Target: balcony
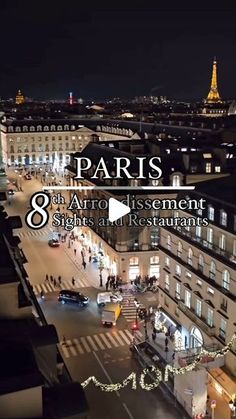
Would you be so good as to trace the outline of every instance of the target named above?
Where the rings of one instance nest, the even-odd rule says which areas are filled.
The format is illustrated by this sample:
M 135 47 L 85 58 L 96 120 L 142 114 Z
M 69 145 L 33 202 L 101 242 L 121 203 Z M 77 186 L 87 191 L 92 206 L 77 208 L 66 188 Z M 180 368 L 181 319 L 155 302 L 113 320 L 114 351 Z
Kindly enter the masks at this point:
M 221 259 L 224 259 L 223 262 L 226 260 L 228 262 L 233 265 L 234 270 L 235 269 L 236 261 L 236 256 L 235 256 L 231 253 L 221 248 L 214 244 L 209 242 L 201 237 L 197 236 L 189 231 L 188 231 L 184 229 L 179 230 L 179 229 L 172 227 L 168 227 L 167 230 L 171 231 L 175 230 L 174 231 L 177 236 L 183 237 L 189 239 L 190 242 L 195 242 L 197 246 L 201 248 L 208 249 L 209 253 L 213 255 L 214 256 L 218 255 Z
M 210 336 L 214 336 L 215 334 L 215 326 L 211 327 L 206 324 L 206 320 L 202 317 L 203 318 L 199 318 L 192 310 L 185 306 L 185 304 L 181 301 L 179 301 L 178 304 L 179 309 L 191 319 L 197 325 L 206 333 Z

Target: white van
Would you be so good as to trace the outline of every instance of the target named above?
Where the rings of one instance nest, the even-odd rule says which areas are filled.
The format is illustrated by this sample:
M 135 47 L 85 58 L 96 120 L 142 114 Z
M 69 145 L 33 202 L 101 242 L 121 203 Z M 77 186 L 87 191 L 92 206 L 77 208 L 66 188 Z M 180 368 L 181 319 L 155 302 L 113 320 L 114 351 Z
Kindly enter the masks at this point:
M 115 292 L 107 291 L 109 292 L 105 292 L 99 293 L 97 295 L 97 302 L 98 306 L 104 306 L 105 304 L 110 302 L 115 303 L 121 302 L 123 299 L 123 298 L 120 292 Z
M 102 323 L 103 325 L 110 324 L 115 326 L 116 324 L 116 322 L 121 312 L 121 305 L 117 303 L 106 303 L 102 311 Z

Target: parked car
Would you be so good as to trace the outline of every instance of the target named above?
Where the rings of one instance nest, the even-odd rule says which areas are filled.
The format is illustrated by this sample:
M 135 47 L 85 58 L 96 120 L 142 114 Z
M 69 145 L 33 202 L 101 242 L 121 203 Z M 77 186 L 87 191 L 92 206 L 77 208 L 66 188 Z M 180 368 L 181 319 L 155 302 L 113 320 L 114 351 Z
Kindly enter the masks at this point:
M 56 239 L 51 239 L 48 241 L 48 245 L 51 247 L 59 247 L 60 246 L 60 242 Z
M 109 292 L 105 292 L 99 293 L 97 295 L 97 302 L 98 306 L 103 306 L 107 303 L 109 302 L 116 303 L 120 302 L 124 299 L 123 298 L 120 292 L 115 292 L 107 291 Z
M 59 292 L 58 301 L 64 303 L 62 304 L 69 303 L 74 303 L 81 306 L 85 306 L 88 304 L 89 300 L 89 298 L 79 292 L 78 292 L 71 290 L 62 290 Z

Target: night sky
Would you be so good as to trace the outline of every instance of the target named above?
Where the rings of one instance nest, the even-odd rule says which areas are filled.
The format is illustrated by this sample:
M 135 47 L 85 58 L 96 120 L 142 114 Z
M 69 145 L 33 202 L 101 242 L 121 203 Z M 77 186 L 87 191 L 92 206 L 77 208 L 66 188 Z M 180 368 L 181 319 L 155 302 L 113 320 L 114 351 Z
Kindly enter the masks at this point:
M 39 99 L 50 98 L 66 98 L 70 90 L 77 97 L 101 99 L 111 97 L 129 98 L 138 95 L 166 95 L 170 98 L 192 100 L 206 97 L 209 87 L 213 56 L 217 55 L 218 65 L 219 90 L 222 98 L 236 98 L 236 6 L 233 8 L 221 1 L 221 8 L 211 8 L 212 3 L 206 0 L 204 8 L 192 6 L 188 9 L 182 5 L 177 9 L 149 6 L 149 1 L 141 2 L 142 6 L 134 6 L 136 2 L 127 0 L 125 8 L 115 6 L 116 1 L 109 1 L 110 9 L 101 2 L 93 2 L 96 7 L 82 6 L 88 1 L 76 0 L 42 0 L 20 1 L 1 0 L 0 17 L 1 58 L 0 67 L 0 98 L 15 97 L 16 89 L 21 88 L 25 95 Z M 188 1 L 188 5 L 200 3 Z M 154 2 L 160 5 L 166 2 Z

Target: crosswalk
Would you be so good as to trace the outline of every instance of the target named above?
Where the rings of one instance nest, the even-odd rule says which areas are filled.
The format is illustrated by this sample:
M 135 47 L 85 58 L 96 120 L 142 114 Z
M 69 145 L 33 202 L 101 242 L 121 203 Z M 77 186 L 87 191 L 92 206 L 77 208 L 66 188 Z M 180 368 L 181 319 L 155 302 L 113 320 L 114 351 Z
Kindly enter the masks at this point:
M 52 238 L 52 230 L 49 226 L 45 226 L 47 227 L 37 230 L 30 229 L 28 228 L 21 229 L 19 230 L 21 231 L 17 230 L 17 234 L 21 239 L 37 237 L 48 235 L 48 239 Z
M 131 332 L 127 328 L 122 330 L 116 330 L 116 331 L 100 333 L 83 337 L 67 339 L 64 343 L 62 340 L 59 344 L 65 358 L 75 357 L 78 356 L 93 352 L 102 351 L 109 349 L 121 347 L 131 344 L 133 340 L 133 336 Z M 143 335 L 140 331 L 136 331 L 136 338 L 141 340 Z
M 52 292 L 58 291 L 63 289 L 74 289 L 78 288 L 89 287 L 90 285 L 82 278 L 78 279 L 75 279 L 75 284 L 73 287 L 71 280 L 66 280 L 62 279 L 61 285 L 57 284 L 55 287 L 54 284 L 50 282 L 46 282 L 38 284 L 33 285 L 33 290 L 36 296 L 41 294 L 42 291 L 45 294 Z
M 136 313 L 137 309 L 134 300 L 135 300 L 135 296 L 131 295 L 128 291 L 123 291 L 122 312 L 122 314 L 125 318 L 127 322 L 134 322 L 136 319 Z M 139 308 L 144 308 L 144 304 L 140 304 Z M 139 323 L 143 321 L 139 320 Z

